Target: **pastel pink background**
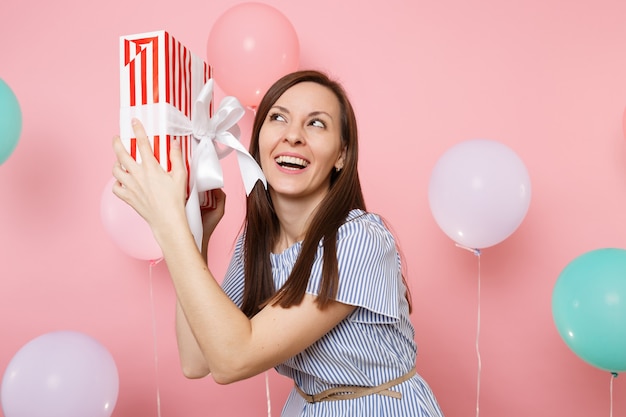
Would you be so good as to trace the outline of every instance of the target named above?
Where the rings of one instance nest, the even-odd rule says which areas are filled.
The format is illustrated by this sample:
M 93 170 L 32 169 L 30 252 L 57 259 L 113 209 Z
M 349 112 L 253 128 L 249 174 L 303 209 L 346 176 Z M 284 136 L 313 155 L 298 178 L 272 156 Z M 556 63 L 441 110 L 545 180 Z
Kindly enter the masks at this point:
M 612 404 L 609 397 L 610 375 L 583 362 L 561 340 L 551 318 L 551 288 L 565 265 L 583 252 L 604 247 L 626 247 L 626 152 L 621 119 L 626 102 L 626 4 L 623 0 L 429 1 L 388 0 L 383 2 L 266 0 L 289 18 L 299 34 L 302 67 L 327 70 L 346 85 L 358 113 L 361 135 L 361 175 L 370 210 L 382 213 L 393 225 L 406 256 L 415 309 L 413 316 L 419 345 L 418 370 L 430 383 L 447 417 L 475 416 L 478 398 L 482 417 L 563 416 L 594 416 L 626 414 L 626 380 L 614 379 Z M 118 132 L 118 36 L 164 28 L 199 55 L 203 55 L 212 23 L 237 1 L 228 0 L 40 1 L 5 1 L 0 8 L 0 77 L 12 87 L 23 108 L 23 132 L 15 152 L 0 168 L 0 371 L 4 371 L 14 354 L 33 337 L 56 330 L 78 330 L 97 338 L 113 354 L 120 373 L 120 394 L 113 417 L 157 416 L 156 393 L 159 389 L 162 417 L 267 416 L 264 375 L 229 386 L 219 386 L 210 379 L 187 381 L 179 372 L 173 325 L 174 296 L 165 266 L 132 259 L 115 246 L 101 225 L 99 203 L 113 164 L 111 137 Z M 430 172 L 440 156 L 457 142 L 477 138 L 496 139 L 515 150 L 527 166 L 532 182 L 531 206 L 521 226 L 507 240 L 482 252 L 480 276 L 475 255 L 459 248 L 437 228 L 429 208 L 427 195 Z M 214 273 L 222 277 L 243 215 L 243 193 L 234 156 L 225 160 L 229 209 L 209 252 Z M 291 384 L 270 370 L 273 416 L 277 416 Z M 480 395 L 477 399 L 477 278 L 481 284 L 479 352 L 481 356 Z

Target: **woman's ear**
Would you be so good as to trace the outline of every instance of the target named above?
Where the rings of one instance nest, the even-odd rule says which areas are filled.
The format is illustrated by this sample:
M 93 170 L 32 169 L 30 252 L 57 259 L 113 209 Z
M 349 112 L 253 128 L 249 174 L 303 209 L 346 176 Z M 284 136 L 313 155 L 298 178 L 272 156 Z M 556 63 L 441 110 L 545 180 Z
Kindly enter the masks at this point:
M 335 169 L 337 172 L 341 170 L 344 166 L 344 162 L 346 153 L 346 148 L 343 148 L 343 149 L 335 164 Z

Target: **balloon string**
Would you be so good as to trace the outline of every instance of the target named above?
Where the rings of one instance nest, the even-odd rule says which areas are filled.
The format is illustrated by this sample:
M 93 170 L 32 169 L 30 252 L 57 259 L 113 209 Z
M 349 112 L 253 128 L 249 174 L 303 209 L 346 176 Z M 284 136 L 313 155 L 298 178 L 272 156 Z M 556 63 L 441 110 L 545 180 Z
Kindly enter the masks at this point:
M 614 416 L 613 415 L 613 387 L 614 379 L 617 378 L 618 374 L 614 372 L 611 373 L 610 386 L 610 417 Z
M 160 392 L 159 384 L 158 363 L 157 331 L 155 308 L 153 286 L 153 277 L 152 273 L 153 267 L 157 265 L 162 259 L 162 258 L 155 260 L 151 260 L 149 266 L 150 295 L 152 320 L 153 340 L 154 360 L 155 366 L 156 394 L 157 416 L 161 417 Z
M 477 289 L 478 287 L 477 296 L 477 321 L 476 344 L 476 350 L 478 367 L 477 370 L 477 385 L 476 416 L 479 417 L 479 406 L 480 390 L 481 368 L 482 367 L 481 358 L 479 347 L 480 330 L 481 316 L 481 295 L 480 262 L 480 252 L 477 248 L 474 252 L 476 254 L 478 261 L 478 280 Z
M 480 335 L 481 313 L 481 280 L 480 257 L 481 253 L 480 249 L 467 247 L 457 243 L 456 246 L 474 253 L 477 258 L 478 273 L 477 286 L 477 326 L 475 347 L 477 356 L 477 373 L 476 416 L 478 417 L 479 415 L 480 388 L 481 372 L 482 365 L 479 344 Z
M 266 392 L 267 402 L 267 407 L 268 417 L 271 417 L 271 401 L 270 394 L 269 377 L 268 373 L 266 370 L 265 375 Z
M 153 338 L 154 359 L 155 365 L 156 389 L 156 393 L 157 413 L 158 417 L 161 417 L 160 395 L 158 369 L 158 354 L 157 331 L 155 308 L 153 286 L 153 278 L 152 273 L 153 267 L 159 263 L 163 258 L 150 261 L 149 268 L 150 288 L 151 310 L 152 316 Z M 267 371 L 265 373 L 266 394 L 267 400 L 267 407 L 268 417 L 271 417 L 271 401 L 269 379 L 269 375 Z

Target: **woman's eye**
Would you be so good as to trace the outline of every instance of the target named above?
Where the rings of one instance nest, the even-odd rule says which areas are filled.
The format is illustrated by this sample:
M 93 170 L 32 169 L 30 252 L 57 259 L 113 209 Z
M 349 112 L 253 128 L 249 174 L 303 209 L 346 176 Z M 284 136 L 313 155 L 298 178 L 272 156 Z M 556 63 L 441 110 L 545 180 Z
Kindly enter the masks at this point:
M 269 119 L 273 121 L 285 121 L 285 119 L 281 114 L 277 113 L 272 113 L 274 114 L 270 114 Z
M 325 123 L 318 119 L 317 119 L 310 121 L 310 125 L 311 125 L 315 127 L 324 128 L 326 127 Z

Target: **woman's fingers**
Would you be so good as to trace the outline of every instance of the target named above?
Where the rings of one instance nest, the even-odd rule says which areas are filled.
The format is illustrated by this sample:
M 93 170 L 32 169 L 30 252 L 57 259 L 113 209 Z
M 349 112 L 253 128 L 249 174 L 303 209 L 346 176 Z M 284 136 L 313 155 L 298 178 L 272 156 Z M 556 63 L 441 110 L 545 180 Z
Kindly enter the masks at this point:
M 130 173 L 137 173 L 141 170 L 149 169 L 157 167 L 160 168 L 159 162 L 154 155 L 153 148 L 142 124 L 138 119 L 133 119 L 131 123 L 136 140 L 136 144 L 140 163 L 131 156 L 118 135 L 114 139 L 113 148 L 119 164 L 121 165 L 122 169 Z
M 184 176 L 186 182 L 186 174 L 187 174 L 183 159 L 181 146 L 181 142 L 180 138 L 175 138 L 172 142 L 170 149 L 170 155 L 171 171 L 173 174 L 180 175 Z
M 215 190 L 211 190 L 216 201 L 216 205 L 223 205 L 225 204 L 226 196 L 225 192 L 221 189 L 213 189 Z
M 141 163 L 146 165 L 146 167 L 162 169 L 160 164 L 154 155 L 154 151 L 142 124 L 138 119 L 133 119 L 131 123 L 137 142 L 137 148 L 142 162 Z M 178 177 L 183 176 L 186 178 L 186 170 L 183 159 L 180 140 L 179 138 L 175 138 L 171 143 L 169 155 L 171 166 L 171 174 L 178 176 Z
M 117 159 L 116 166 L 119 165 L 123 167 L 130 168 L 138 164 L 136 162 L 133 158 L 128 152 L 121 141 L 120 136 L 115 136 L 113 139 L 113 148 L 115 155 Z
M 158 164 L 158 162 L 154 156 L 153 150 L 149 140 L 142 123 L 137 119 L 133 118 L 131 122 L 132 127 L 136 138 L 137 147 L 142 163 L 153 164 Z
M 117 160 L 112 169 L 113 175 L 117 180 L 117 184 L 113 188 L 113 193 L 135 208 L 144 218 L 151 217 L 155 214 L 156 203 L 165 204 L 172 202 L 178 207 L 180 201 L 184 202 L 186 190 L 187 173 L 183 162 L 181 148 L 179 139 L 171 142 L 170 155 L 172 170 L 168 173 L 161 165 L 154 155 L 151 143 L 141 122 L 134 118 L 132 122 L 133 133 L 136 138 L 136 143 L 138 154 L 137 158 L 140 162 L 136 161 L 129 153 L 118 135 L 113 141 L 113 147 Z

